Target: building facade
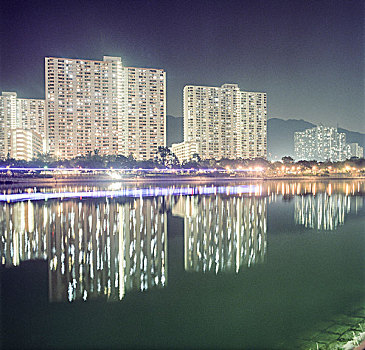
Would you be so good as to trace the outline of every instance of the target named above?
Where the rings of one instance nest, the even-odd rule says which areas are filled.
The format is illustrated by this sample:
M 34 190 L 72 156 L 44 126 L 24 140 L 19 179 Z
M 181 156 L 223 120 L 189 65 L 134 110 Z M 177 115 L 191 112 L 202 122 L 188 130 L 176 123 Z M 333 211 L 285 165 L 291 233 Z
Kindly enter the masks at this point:
M 39 154 L 43 153 L 43 140 L 42 135 L 32 130 L 28 129 L 13 129 L 11 132 L 11 158 L 21 160 L 30 161 L 34 158 L 36 158 Z
M 126 133 L 126 141 L 124 154 L 128 156 L 131 154 L 138 160 L 149 160 L 154 158 L 159 146 L 166 147 L 166 74 L 163 70 L 159 69 L 137 68 L 127 67 L 128 103 Z
M 327 127 L 321 125 L 314 128 L 306 130 L 302 132 L 295 132 L 294 137 L 294 146 L 295 158 L 298 160 L 314 160 L 323 162 L 326 161 L 330 161 L 334 162 L 346 160 L 347 156 L 346 136 L 345 133 L 338 133 L 337 128 Z
M 184 87 L 184 142 L 192 142 L 198 144 L 198 154 L 203 159 L 217 159 L 226 158 L 233 159 L 242 158 L 246 159 L 259 157 L 266 158 L 267 154 L 267 98 L 266 93 L 241 91 L 237 84 L 225 84 L 220 87 L 195 86 L 189 85 Z
M 182 163 L 191 160 L 194 155 L 198 154 L 198 150 L 197 143 L 193 142 L 183 142 L 176 144 L 172 144 L 171 149 L 172 153 L 175 154 L 181 164 Z
M 118 154 L 126 156 L 132 155 L 139 160 L 152 159 L 159 146 L 165 146 L 166 96 L 166 79 L 164 70 L 123 67 L 120 57 L 104 56 L 103 61 L 46 57 L 45 62 L 46 88 L 46 115 L 47 147 L 51 155 L 63 159 L 69 159 L 96 151 L 101 155 L 107 155 Z
M 42 138 L 42 143 L 45 136 L 45 99 L 35 99 L 17 98 L 17 113 L 19 120 L 20 126 L 22 129 L 34 131 L 35 133 L 40 134 Z
M 17 94 L 14 92 L 3 92 L 0 98 L 0 157 L 3 158 L 10 156 L 11 146 L 11 130 L 17 128 L 17 105 L 16 107 Z
M 353 157 L 362 158 L 364 157 L 363 147 L 362 147 L 357 143 L 351 143 L 347 145 L 347 157 L 349 158 Z
M 123 142 L 123 135 L 117 132 L 123 133 L 122 120 L 125 104 L 123 97 L 125 86 L 121 58 L 105 57 L 102 61 L 45 57 L 45 72 L 47 148 L 52 156 L 63 159 L 73 158 L 98 150 L 101 155 L 118 153 L 119 142 Z
M 36 146 L 36 148 L 27 150 L 29 152 L 35 154 L 39 152 L 38 143 L 39 136 L 42 145 L 40 152 L 44 152 L 45 122 L 45 101 L 41 99 L 32 99 L 18 98 L 16 92 L 2 92 L 2 96 L 0 96 L 0 158 L 4 158 L 8 156 L 15 156 L 12 152 L 12 148 L 17 147 L 18 140 L 16 136 L 20 137 L 19 141 L 22 146 L 24 144 L 24 134 L 37 134 L 37 142 L 31 144 Z M 12 132 L 16 130 L 18 132 Z

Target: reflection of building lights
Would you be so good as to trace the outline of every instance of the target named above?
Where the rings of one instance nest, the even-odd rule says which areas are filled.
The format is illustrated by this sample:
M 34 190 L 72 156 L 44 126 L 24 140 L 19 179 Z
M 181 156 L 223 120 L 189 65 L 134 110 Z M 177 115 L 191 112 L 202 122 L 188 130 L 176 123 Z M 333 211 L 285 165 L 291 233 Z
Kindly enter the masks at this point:
M 172 208 L 174 214 L 183 216 L 185 225 L 187 269 L 202 271 L 238 271 L 243 267 L 262 261 L 266 247 L 266 201 L 276 201 L 282 195 L 294 195 L 295 222 L 309 228 L 332 230 L 344 223 L 346 214 L 355 213 L 363 207 L 363 193 L 365 186 L 364 181 L 332 182 L 299 182 L 253 183 L 241 186 L 195 186 L 177 185 L 164 188 L 152 186 L 144 189 L 126 188 L 121 183 L 111 184 L 108 191 L 96 191 L 96 187 L 86 186 L 74 187 L 65 185 L 50 192 L 46 189 L 24 188 L 24 196 L 45 195 L 57 194 L 55 198 L 66 199 L 68 194 L 73 194 L 76 200 L 39 202 L 25 201 L 12 203 L 0 202 L 0 262 L 6 266 L 19 265 L 21 261 L 32 259 L 48 259 L 51 300 L 65 300 L 86 299 L 101 296 L 111 299 L 120 299 L 131 290 L 146 290 L 157 286 L 161 287 L 167 284 L 167 210 Z M 116 193 L 130 198 L 118 202 L 106 198 L 105 193 L 117 197 Z M 95 198 L 91 201 L 78 201 L 81 192 L 84 198 Z M 70 295 L 67 289 L 71 282 Z M 9 202 L 10 195 L 4 194 Z
M 249 266 L 263 260 L 266 252 L 266 198 L 254 197 L 237 197 L 223 198 L 219 196 L 201 197 L 181 197 L 173 208 L 173 214 L 184 217 L 184 230 L 185 242 L 184 246 L 185 256 L 185 269 L 189 271 L 213 272 L 226 271 L 238 272 L 243 265 Z
M 80 202 L 79 201 L 36 203 L 24 202 L 4 205 L 0 206 L 0 224 L 7 226 L 6 234 L 0 233 L 0 250 L 3 262 L 8 266 L 17 265 L 23 260 L 48 258 L 49 267 L 50 301 L 84 299 L 103 295 L 109 299 L 121 299 L 128 290 L 146 290 L 155 286 L 163 287 L 167 282 L 167 218 L 164 209 L 164 199 L 160 197 L 148 199 L 135 199 L 122 204 L 105 199 L 95 202 Z M 13 226 L 12 222 L 22 224 L 22 227 Z M 34 211 L 29 211 L 29 205 L 34 206 Z M 31 221 L 35 224 L 28 225 Z
M 308 228 L 323 230 L 335 230 L 339 225 L 343 225 L 345 220 L 345 214 L 352 212 L 358 213 L 356 212 L 363 207 L 363 198 L 359 197 L 349 197 L 342 193 L 333 193 L 331 186 L 328 186 L 328 193 L 319 193 L 315 196 L 296 196 L 294 204 L 295 210 L 294 216 L 296 224 L 302 225 Z
M 113 179 L 117 179 L 116 180 L 122 179 L 122 176 L 119 174 L 115 172 L 111 172 L 110 174 L 109 172 L 109 176 Z
M 332 185 L 330 184 L 329 183 L 327 192 L 329 196 L 332 194 Z

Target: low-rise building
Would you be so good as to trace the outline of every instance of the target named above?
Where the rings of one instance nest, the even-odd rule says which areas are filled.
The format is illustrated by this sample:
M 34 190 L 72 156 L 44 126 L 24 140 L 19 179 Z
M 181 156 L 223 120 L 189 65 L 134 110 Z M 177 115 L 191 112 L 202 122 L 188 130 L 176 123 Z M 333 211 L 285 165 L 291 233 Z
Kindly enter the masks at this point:
M 193 142 L 180 142 L 182 143 L 172 144 L 171 149 L 172 153 L 175 154 L 178 159 L 180 163 L 187 161 L 188 161 L 192 158 L 194 154 L 198 154 L 198 147 L 197 143 Z
M 12 145 L 10 154 L 12 158 L 20 160 L 30 161 L 34 158 L 38 156 L 43 150 L 43 142 L 42 135 L 32 130 L 26 129 L 15 129 L 11 131 L 11 145 Z

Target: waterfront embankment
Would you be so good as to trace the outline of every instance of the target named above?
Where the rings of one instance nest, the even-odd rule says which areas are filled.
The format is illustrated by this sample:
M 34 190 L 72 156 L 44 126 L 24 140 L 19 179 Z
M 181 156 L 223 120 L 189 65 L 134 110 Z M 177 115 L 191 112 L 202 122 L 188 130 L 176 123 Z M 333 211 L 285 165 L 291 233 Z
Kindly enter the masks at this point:
M 275 181 L 319 181 L 342 180 L 361 180 L 365 179 L 365 176 L 348 176 L 344 175 L 338 176 L 282 176 L 278 177 L 274 176 L 218 176 L 220 177 L 207 176 L 185 175 L 181 176 L 175 175 L 145 176 L 126 176 L 118 178 L 113 178 L 109 176 L 95 175 L 96 176 L 83 175 L 71 176 L 67 177 L 63 176 L 41 177 L 33 176 L 0 177 L 0 187 L 13 186 L 39 186 L 43 185 L 48 186 L 64 184 L 77 184 L 108 183 L 117 183 L 115 182 L 135 184 L 150 183 L 166 184 L 178 182 L 189 183 L 211 183 L 234 182 L 238 182 L 242 181 L 246 182 Z

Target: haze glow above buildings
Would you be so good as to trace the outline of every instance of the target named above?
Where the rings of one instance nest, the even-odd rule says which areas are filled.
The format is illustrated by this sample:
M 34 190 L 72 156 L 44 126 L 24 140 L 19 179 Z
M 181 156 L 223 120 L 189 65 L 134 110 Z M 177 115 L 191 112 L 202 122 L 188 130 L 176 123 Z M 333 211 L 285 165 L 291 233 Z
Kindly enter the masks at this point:
M 364 29 L 363 25 L 364 3 L 360 1 L 293 1 L 224 1 L 173 2 L 169 1 L 85 2 L 64 1 L 57 4 L 44 1 L 21 2 L 13 1 L 1 1 L 0 10 L 2 27 L 0 73 L 0 91 L 16 91 L 21 98 L 44 98 L 44 75 L 43 58 L 48 56 L 98 59 L 102 54 L 121 57 L 126 66 L 163 68 L 167 73 L 167 114 L 182 116 L 182 90 L 185 84 L 219 86 L 225 83 L 236 83 L 245 91 L 265 91 L 269 97 L 268 117 L 291 118 L 302 119 L 331 126 L 338 125 L 353 130 L 364 132 Z

